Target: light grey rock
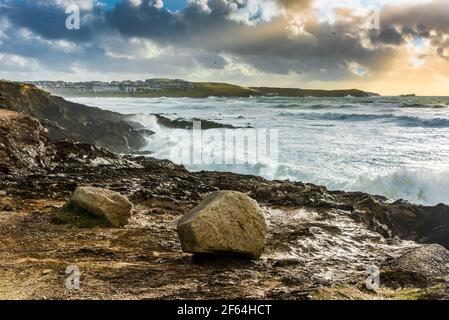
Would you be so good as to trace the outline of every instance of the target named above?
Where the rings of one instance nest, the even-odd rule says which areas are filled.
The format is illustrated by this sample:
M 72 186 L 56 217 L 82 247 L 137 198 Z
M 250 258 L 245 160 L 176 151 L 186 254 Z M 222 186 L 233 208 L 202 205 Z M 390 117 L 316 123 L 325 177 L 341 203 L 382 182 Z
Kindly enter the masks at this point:
M 126 225 L 133 212 L 133 205 L 126 197 L 116 192 L 107 189 L 90 187 L 78 187 L 73 194 L 70 200 L 71 204 L 85 210 L 93 215 L 104 217 L 110 222 L 112 226 L 119 227 Z
M 189 213 L 184 216 L 179 220 L 177 229 L 183 251 L 190 253 L 235 254 L 243 255 L 252 258 L 259 258 L 263 252 L 266 243 L 267 227 L 263 212 L 255 200 L 242 193 L 233 191 L 218 191 L 210 194 L 196 207 Z

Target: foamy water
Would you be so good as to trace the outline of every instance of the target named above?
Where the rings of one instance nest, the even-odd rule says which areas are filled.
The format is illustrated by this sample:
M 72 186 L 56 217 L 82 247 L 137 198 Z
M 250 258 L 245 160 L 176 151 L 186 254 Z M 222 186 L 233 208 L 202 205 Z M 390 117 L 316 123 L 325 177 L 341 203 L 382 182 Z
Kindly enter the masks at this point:
M 287 98 L 272 97 L 268 98 L 211 98 L 205 99 L 171 98 L 71 98 L 70 100 L 108 110 L 137 115 L 132 118 L 157 134 L 148 138 L 146 150 L 153 151 L 155 157 L 180 163 L 192 137 L 185 130 L 160 127 L 151 113 L 158 113 L 170 118 L 190 118 L 195 117 L 238 126 L 252 126 L 256 128 L 278 129 L 279 135 L 279 163 L 271 163 L 269 159 L 261 159 L 258 164 L 234 165 L 215 164 L 187 165 L 189 170 L 205 170 L 228 171 L 258 175 L 271 179 L 287 179 L 323 185 L 331 189 L 340 189 L 350 191 L 362 191 L 386 196 L 394 200 L 402 198 L 418 203 L 426 204 L 449 203 L 449 98 L 430 97 L 426 98 Z M 211 142 L 203 147 L 211 162 L 223 154 L 222 145 Z

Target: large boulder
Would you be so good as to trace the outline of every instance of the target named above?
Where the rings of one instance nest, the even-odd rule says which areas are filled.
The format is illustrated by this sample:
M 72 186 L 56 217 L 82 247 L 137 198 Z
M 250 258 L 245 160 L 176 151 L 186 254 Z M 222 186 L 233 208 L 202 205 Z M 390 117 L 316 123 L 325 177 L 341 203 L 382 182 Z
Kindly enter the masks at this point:
M 107 189 L 90 187 L 77 187 L 70 200 L 71 205 L 82 209 L 93 215 L 100 217 L 104 217 L 112 226 L 117 227 L 123 226 L 127 224 L 133 212 L 133 205 L 126 197 L 116 192 Z
M 179 220 L 177 229 L 183 251 L 190 253 L 235 254 L 256 258 L 260 257 L 263 252 L 266 242 L 267 227 L 263 213 L 256 201 L 250 198 L 245 194 L 233 191 L 218 191 L 210 194 L 194 209 Z

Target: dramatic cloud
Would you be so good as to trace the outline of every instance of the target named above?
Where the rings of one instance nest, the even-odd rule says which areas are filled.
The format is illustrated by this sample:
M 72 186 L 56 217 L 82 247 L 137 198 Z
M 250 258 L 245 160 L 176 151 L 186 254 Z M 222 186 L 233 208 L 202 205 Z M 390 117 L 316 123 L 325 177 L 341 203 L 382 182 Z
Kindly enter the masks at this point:
M 99 0 L 0 0 L 0 70 L 2 76 L 20 79 L 42 77 L 66 79 L 87 79 L 95 77 L 105 80 L 129 78 L 135 79 L 155 76 L 180 77 L 195 80 L 217 80 L 256 85 L 320 86 L 328 88 L 354 86 L 384 93 L 418 87 L 418 81 L 437 84 L 432 87 L 439 91 L 447 81 L 449 54 L 449 5 L 446 0 L 418 0 L 412 1 L 388 0 L 337 0 L 332 2 L 320 0 L 186 0 L 184 9 L 170 11 L 162 0 L 119 0 L 112 6 L 106 6 Z M 68 30 L 65 26 L 67 5 L 78 4 L 81 17 L 81 30 Z M 375 29 L 368 23 L 375 9 L 380 9 L 380 29 Z M 407 78 L 401 83 L 400 77 L 392 74 L 392 68 Z M 390 80 L 396 85 L 385 85 Z
M 279 1 L 286 9 L 291 10 L 302 10 L 306 8 L 308 8 L 312 6 L 313 2 L 312 0 L 279 0 Z

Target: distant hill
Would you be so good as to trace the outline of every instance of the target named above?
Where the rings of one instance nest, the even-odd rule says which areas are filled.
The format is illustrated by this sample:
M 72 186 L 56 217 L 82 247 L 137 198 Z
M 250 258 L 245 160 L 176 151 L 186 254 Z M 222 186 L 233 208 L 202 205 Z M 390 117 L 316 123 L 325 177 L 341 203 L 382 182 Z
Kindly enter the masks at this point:
M 376 96 L 377 94 L 354 89 L 346 90 L 317 90 L 293 88 L 259 87 L 244 87 L 227 83 L 209 82 L 191 82 L 179 79 L 150 79 L 143 81 L 123 81 L 101 82 L 97 81 L 83 82 L 43 81 L 37 81 L 31 83 L 54 94 L 66 96 L 109 97 L 181 97 L 204 98 L 212 96 L 225 97 L 275 96 L 292 97 L 344 97 L 348 96 L 361 97 Z
M 296 97 L 344 97 L 349 96 L 356 97 L 360 97 L 379 96 L 378 94 L 374 93 L 365 92 L 360 90 L 355 89 L 341 90 L 323 90 L 305 89 L 283 88 L 259 87 L 250 88 L 256 91 L 263 96 L 273 96 Z

